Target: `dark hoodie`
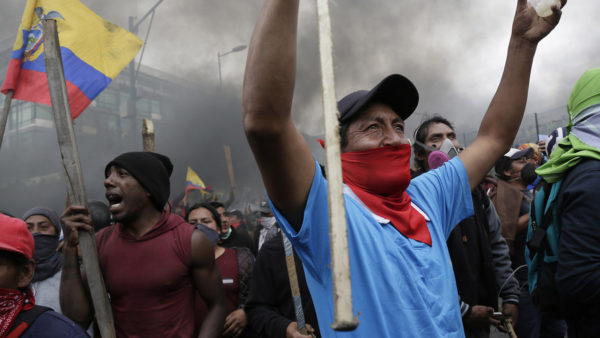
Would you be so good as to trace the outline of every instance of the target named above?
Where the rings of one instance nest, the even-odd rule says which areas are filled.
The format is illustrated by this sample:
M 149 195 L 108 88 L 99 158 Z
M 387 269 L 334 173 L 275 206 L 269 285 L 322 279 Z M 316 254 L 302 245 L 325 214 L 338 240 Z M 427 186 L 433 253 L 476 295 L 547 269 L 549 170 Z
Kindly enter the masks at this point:
M 118 336 L 161 337 L 191 337 L 194 332 L 194 289 L 190 273 L 191 259 L 191 236 L 194 228 L 177 215 L 163 212 L 159 221 L 147 234 L 136 239 L 119 223 L 101 230 L 97 236 L 99 261 L 111 302 L 117 334 Z

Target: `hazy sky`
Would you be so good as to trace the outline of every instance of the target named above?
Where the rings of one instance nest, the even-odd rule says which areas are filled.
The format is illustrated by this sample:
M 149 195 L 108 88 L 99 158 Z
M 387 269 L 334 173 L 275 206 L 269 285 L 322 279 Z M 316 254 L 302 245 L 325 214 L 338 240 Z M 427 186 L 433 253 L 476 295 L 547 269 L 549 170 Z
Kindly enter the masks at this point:
M 503 68 L 516 0 L 406 0 L 402 1 L 364 0 L 337 0 L 331 2 L 335 70 L 338 98 L 354 90 L 369 89 L 389 73 L 402 73 L 413 81 L 420 93 L 420 102 L 416 112 L 408 121 L 407 130 L 409 134 L 426 114 L 440 114 L 453 121 L 459 133 L 475 131 L 497 87 Z M 211 93 L 219 87 L 217 53 L 227 52 L 236 46 L 248 44 L 263 1 L 255 0 L 164 0 L 157 10 L 144 55 L 143 63 L 197 84 L 204 100 L 198 108 L 210 111 L 197 131 L 206 134 L 235 132 L 239 148 L 232 144 L 232 152 L 243 164 L 251 160 L 241 129 L 241 91 L 247 50 L 221 57 L 223 90 L 230 98 L 226 105 L 211 99 Z M 600 66 L 600 29 L 597 24 L 597 15 L 600 11 L 600 0 L 578 0 L 567 3 L 560 25 L 539 45 L 534 64 L 526 115 L 538 112 L 542 120 L 561 113 L 576 80 L 586 69 Z M 299 28 L 297 85 L 293 109 L 295 120 L 304 133 L 314 136 L 322 134 L 320 89 L 315 1 L 302 1 Z M 84 4 L 106 19 L 126 28 L 128 15 L 141 17 L 157 0 L 82 0 Z M 23 11 L 24 1 L 7 0 L 0 3 L 0 41 L 12 44 Z M 140 26 L 138 36 L 144 40 L 149 19 Z M 211 124 L 222 125 L 226 118 L 230 127 L 211 129 Z M 186 164 L 180 163 L 175 166 L 181 172 Z M 158 133 L 157 148 L 162 142 Z M 311 145 L 318 153 L 316 141 Z M 1 64 L 0 74 L 7 65 Z M 230 114 L 225 114 L 219 109 L 228 110 Z
M 516 0 L 489 1 L 471 0 L 416 0 L 394 1 L 370 0 L 338 0 L 331 2 L 337 91 L 339 97 L 353 90 L 370 88 L 388 73 L 402 73 L 411 79 L 419 90 L 421 99 L 416 114 L 409 121 L 409 126 L 417 123 L 423 113 L 437 113 L 447 116 L 458 125 L 473 127 L 473 121 L 479 121 L 493 95 L 502 71 Z M 262 3 L 257 0 L 205 0 L 185 1 L 165 0 L 158 8 L 144 56 L 144 64 L 201 82 L 218 84 L 217 54 L 248 43 Z M 600 11 L 600 0 L 578 0 L 567 3 L 560 26 L 540 44 L 534 63 L 529 102 L 527 112 L 543 112 L 564 104 L 575 81 L 585 69 L 598 66 L 600 31 L 597 27 L 597 15 Z M 321 109 L 315 1 L 301 1 L 301 8 L 297 90 L 294 108 L 295 117 L 304 131 L 310 134 L 321 134 Z M 85 4 L 108 20 L 127 28 L 127 15 L 142 15 L 157 1 L 153 0 L 122 1 L 112 0 L 83 0 Z M 236 90 L 240 97 L 246 51 L 222 57 L 222 73 L 224 85 Z M 22 1 L 3 1 L 0 7 L 0 27 L 3 37 L 14 35 L 23 8 Z M 138 35 L 144 39 L 147 21 L 141 25 Z

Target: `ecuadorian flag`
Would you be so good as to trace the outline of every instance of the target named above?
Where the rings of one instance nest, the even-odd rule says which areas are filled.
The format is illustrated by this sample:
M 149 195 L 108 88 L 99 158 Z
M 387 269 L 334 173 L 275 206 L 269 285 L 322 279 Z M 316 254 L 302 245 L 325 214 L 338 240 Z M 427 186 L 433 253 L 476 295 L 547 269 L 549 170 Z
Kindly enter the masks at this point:
M 199 177 L 195 171 L 190 167 L 188 165 L 187 169 L 186 180 L 186 187 L 185 191 L 187 194 L 190 190 L 195 189 L 204 189 L 206 188 L 204 183 Z
M 0 90 L 4 95 L 10 90 L 14 91 L 13 98 L 22 100 L 51 105 L 44 61 L 43 34 L 40 19 L 56 19 L 63 64 L 72 116 L 75 119 L 136 55 L 143 42 L 131 33 L 101 18 L 77 0 L 28 0 L 14 46 L 5 80 Z

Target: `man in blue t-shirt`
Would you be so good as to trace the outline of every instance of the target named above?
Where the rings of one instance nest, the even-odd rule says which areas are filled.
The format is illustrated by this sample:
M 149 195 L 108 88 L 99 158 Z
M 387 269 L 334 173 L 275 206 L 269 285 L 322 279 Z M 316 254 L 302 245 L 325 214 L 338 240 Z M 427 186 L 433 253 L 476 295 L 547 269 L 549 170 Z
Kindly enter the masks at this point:
M 333 317 L 333 303 L 326 181 L 312 155 L 309 147 L 294 125 L 290 112 L 295 82 L 296 30 L 299 0 L 266 0 L 250 44 L 244 84 L 244 128 L 260 170 L 278 222 L 293 244 L 303 264 L 323 337 L 405 337 L 463 336 L 456 286 L 445 242 L 454 225 L 472 213 L 471 188 L 476 186 L 498 158 L 510 147 L 524 113 L 532 61 L 538 42 L 554 28 L 560 18 L 560 8 L 554 8 L 552 16 L 541 19 L 526 0 L 518 0 L 505 70 L 497 92 L 483 119 L 477 139 L 457 159 L 410 182 L 410 145 L 404 134 L 404 121 L 417 107 L 418 93 L 413 84 L 402 75 L 390 75 L 371 90 L 351 93 L 338 102 L 345 201 L 347 217 L 351 280 L 354 310 L 361 323 L 353 332 L 334 332 L 330 327 Z

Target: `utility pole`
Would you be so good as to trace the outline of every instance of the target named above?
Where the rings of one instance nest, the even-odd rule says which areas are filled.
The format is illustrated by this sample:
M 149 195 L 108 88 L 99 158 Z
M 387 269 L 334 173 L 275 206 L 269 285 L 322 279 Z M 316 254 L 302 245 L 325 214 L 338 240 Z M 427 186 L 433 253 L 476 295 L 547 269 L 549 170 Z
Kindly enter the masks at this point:
M 535 139 L 537 140 L 539 139 L 540 131 L 539 133 L 539 128 L 537 112 L 534 113 L 535 121 L 536 131 L 536 135 Z
M 136 22 L 134 16 L 129 16 L 128 21 L 129 31 L 132 33 L 137 35 L 138 29 L 141 23 L 151 15 L 150 23 L 148 29 L 141 54 L 138 64 L 137 71 L 135 64 L 135 57 L 131 62 L 129 66 L 129 98 L 127 104 L 127 116 L 130 120 L 132 125 L 128 127 L 132 131 L 136 130 L 137 112 L 136 103 L 137 105 L 137 92 L 136 79 L 143 56 L 150 29 L 152 24 L 156 9 L 164 0 L 158 0 L 143 17 Z M 132 136 L 136 133 L 131 132 Z M 131 137 L 127 138 L 131 140 Z
M 218 64 L 219 84 L 219 88 L 222 88 L 222 83 L 221 64 L 221 57 L 222 57 L 231 53 L 234 53 L 242 51 L 248 47 L 245 45 L 240 45 L 233 48 L 229 51 L 224 53 L 222 53 L 218 51 L 217 55 L 218 57 Z

